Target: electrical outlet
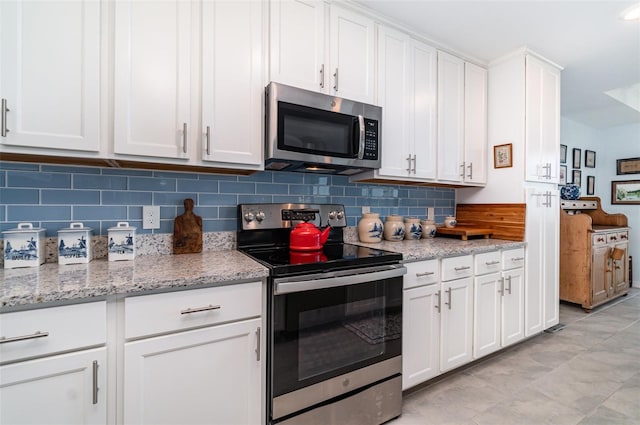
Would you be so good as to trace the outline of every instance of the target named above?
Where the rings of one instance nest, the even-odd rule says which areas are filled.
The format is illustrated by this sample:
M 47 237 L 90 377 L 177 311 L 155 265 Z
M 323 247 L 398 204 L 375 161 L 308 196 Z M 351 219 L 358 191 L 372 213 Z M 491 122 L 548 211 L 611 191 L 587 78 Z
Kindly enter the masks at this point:
M 160 206 L 143 206 L 143 229 L 160 229 Z
M 368 206 L 363 206 L 362 208 L 362 212 L 363 214 L 366 213 L 370 213 L 370 207 Z
M 427 219 L 430 220 L 435 220 L 435 215 L 434 208 L 432 207 L 428 207 L 427 210 L 428 211 L 427 215 Z

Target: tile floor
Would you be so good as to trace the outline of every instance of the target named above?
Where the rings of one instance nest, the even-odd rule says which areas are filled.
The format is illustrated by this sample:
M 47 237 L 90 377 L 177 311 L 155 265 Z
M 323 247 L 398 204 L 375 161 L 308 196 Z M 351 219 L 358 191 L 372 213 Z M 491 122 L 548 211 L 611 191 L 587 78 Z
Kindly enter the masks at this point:
M 583 425 L 620 424 L 640 424 L 640 289 L 634 288 L 629 295 L 593 310 L 591 314 L 586 314 L 579 307 L 563 303 L 560 307 L 560 322 L 567 326 L 556 333 L 544 333 L 504 351 L 496 356 L 486 359 L 433 384 L 405 394 L 402 416 L 388 423 L 392 425 L 440 425 L 444 424 L 479 425 L 579 424 Z

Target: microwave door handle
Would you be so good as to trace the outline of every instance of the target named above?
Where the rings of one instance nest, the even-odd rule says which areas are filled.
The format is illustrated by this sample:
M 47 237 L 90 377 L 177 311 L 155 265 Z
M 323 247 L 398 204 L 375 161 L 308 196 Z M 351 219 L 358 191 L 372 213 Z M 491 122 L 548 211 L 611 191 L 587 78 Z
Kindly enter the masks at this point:
M 359 144 L 358 149 L 357 158 L 361 160 L 364 158 L 365 142 L 365 129 L 364 116 L 362 115 L 358 115 L 359 135 Z

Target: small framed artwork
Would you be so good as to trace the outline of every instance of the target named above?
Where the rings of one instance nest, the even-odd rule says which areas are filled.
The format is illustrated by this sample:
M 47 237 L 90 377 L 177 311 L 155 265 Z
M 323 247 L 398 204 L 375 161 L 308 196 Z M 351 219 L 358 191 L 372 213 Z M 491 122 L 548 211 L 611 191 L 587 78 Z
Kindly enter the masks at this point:
M 567 155 L 567 146 L 562 144 L 560 146 L 560 162 L 561 164 L 565 164 L 566 163 Z
M 577 148 L 574 148 L 573 151 L 573 168 L 576 169 L 580 169 L 581 167 L 581 149 Z
M 559 184 L 562 185 L 566 185 L 567 183 L 567 167 L 566 165 L 562 165 L 560 166 L 559 175 Z
M 629 158 L 625 159 L 620 159 L 616 160 L 616 175 L 633 174 L 640 174 L 640 158 Z
M 589 150 L 585 150 L 585 167 L 588 168 L 595 168 L 596 166 L 596 152 L 594 151 Z
M 640 180 L 631 180 L 627 181 L 611 181 L 611 204 L 619 204 L 640 205 Z
M 595 176 L 587 176 L 587 195 L 594 195 L 595 191 Z
M 581 187 L 581 171 L 579 170 L 573 170 L 572 175 L 572 180 L 573 178 L 572 184 L 577 185 L 575 186 Z
M 512 143 L 507 144 L 499 145 L 494 146 L 494 168 L 503 168 L 512 167 Z

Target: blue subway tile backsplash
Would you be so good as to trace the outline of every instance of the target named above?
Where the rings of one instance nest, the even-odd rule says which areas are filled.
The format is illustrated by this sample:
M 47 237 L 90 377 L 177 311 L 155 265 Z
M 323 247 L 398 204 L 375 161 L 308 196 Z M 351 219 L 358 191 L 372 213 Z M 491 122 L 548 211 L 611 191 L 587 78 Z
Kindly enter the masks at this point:
M 47 229 L 47 236 L 56 236 L 59 229 L 68 227 L 71 222 L 80 221 L 94 229 L 94 234 L 106 235 L 108 228 L 114 226 L 120 221 L 127 221 L 141 233 L 173 233 L 173 219 L 184 211 L 183 200 L 190 197 L 195 200 L 195 213 L 203 217 L 203 231 L 237 231 L 237 203 L 344 203 L 349 227 L 357 225 L 363 207 L 369 207 L 383 217 L 390 214 L 410 215 L 425 218 L 428 207 L 435 207 L 436 221 L 443 222 L 445 216 L 454 214 L 455 190 L 446 188 L 349 183 L 349 177 L 266 171 L 247 176 L 236 176 L 177 172 L 65 166 L 0 162 L 0 230 L 15 228 L 19 222 L 27 221 Z M 160 230 L 142 230 L 142 205 L 160 205 Z

